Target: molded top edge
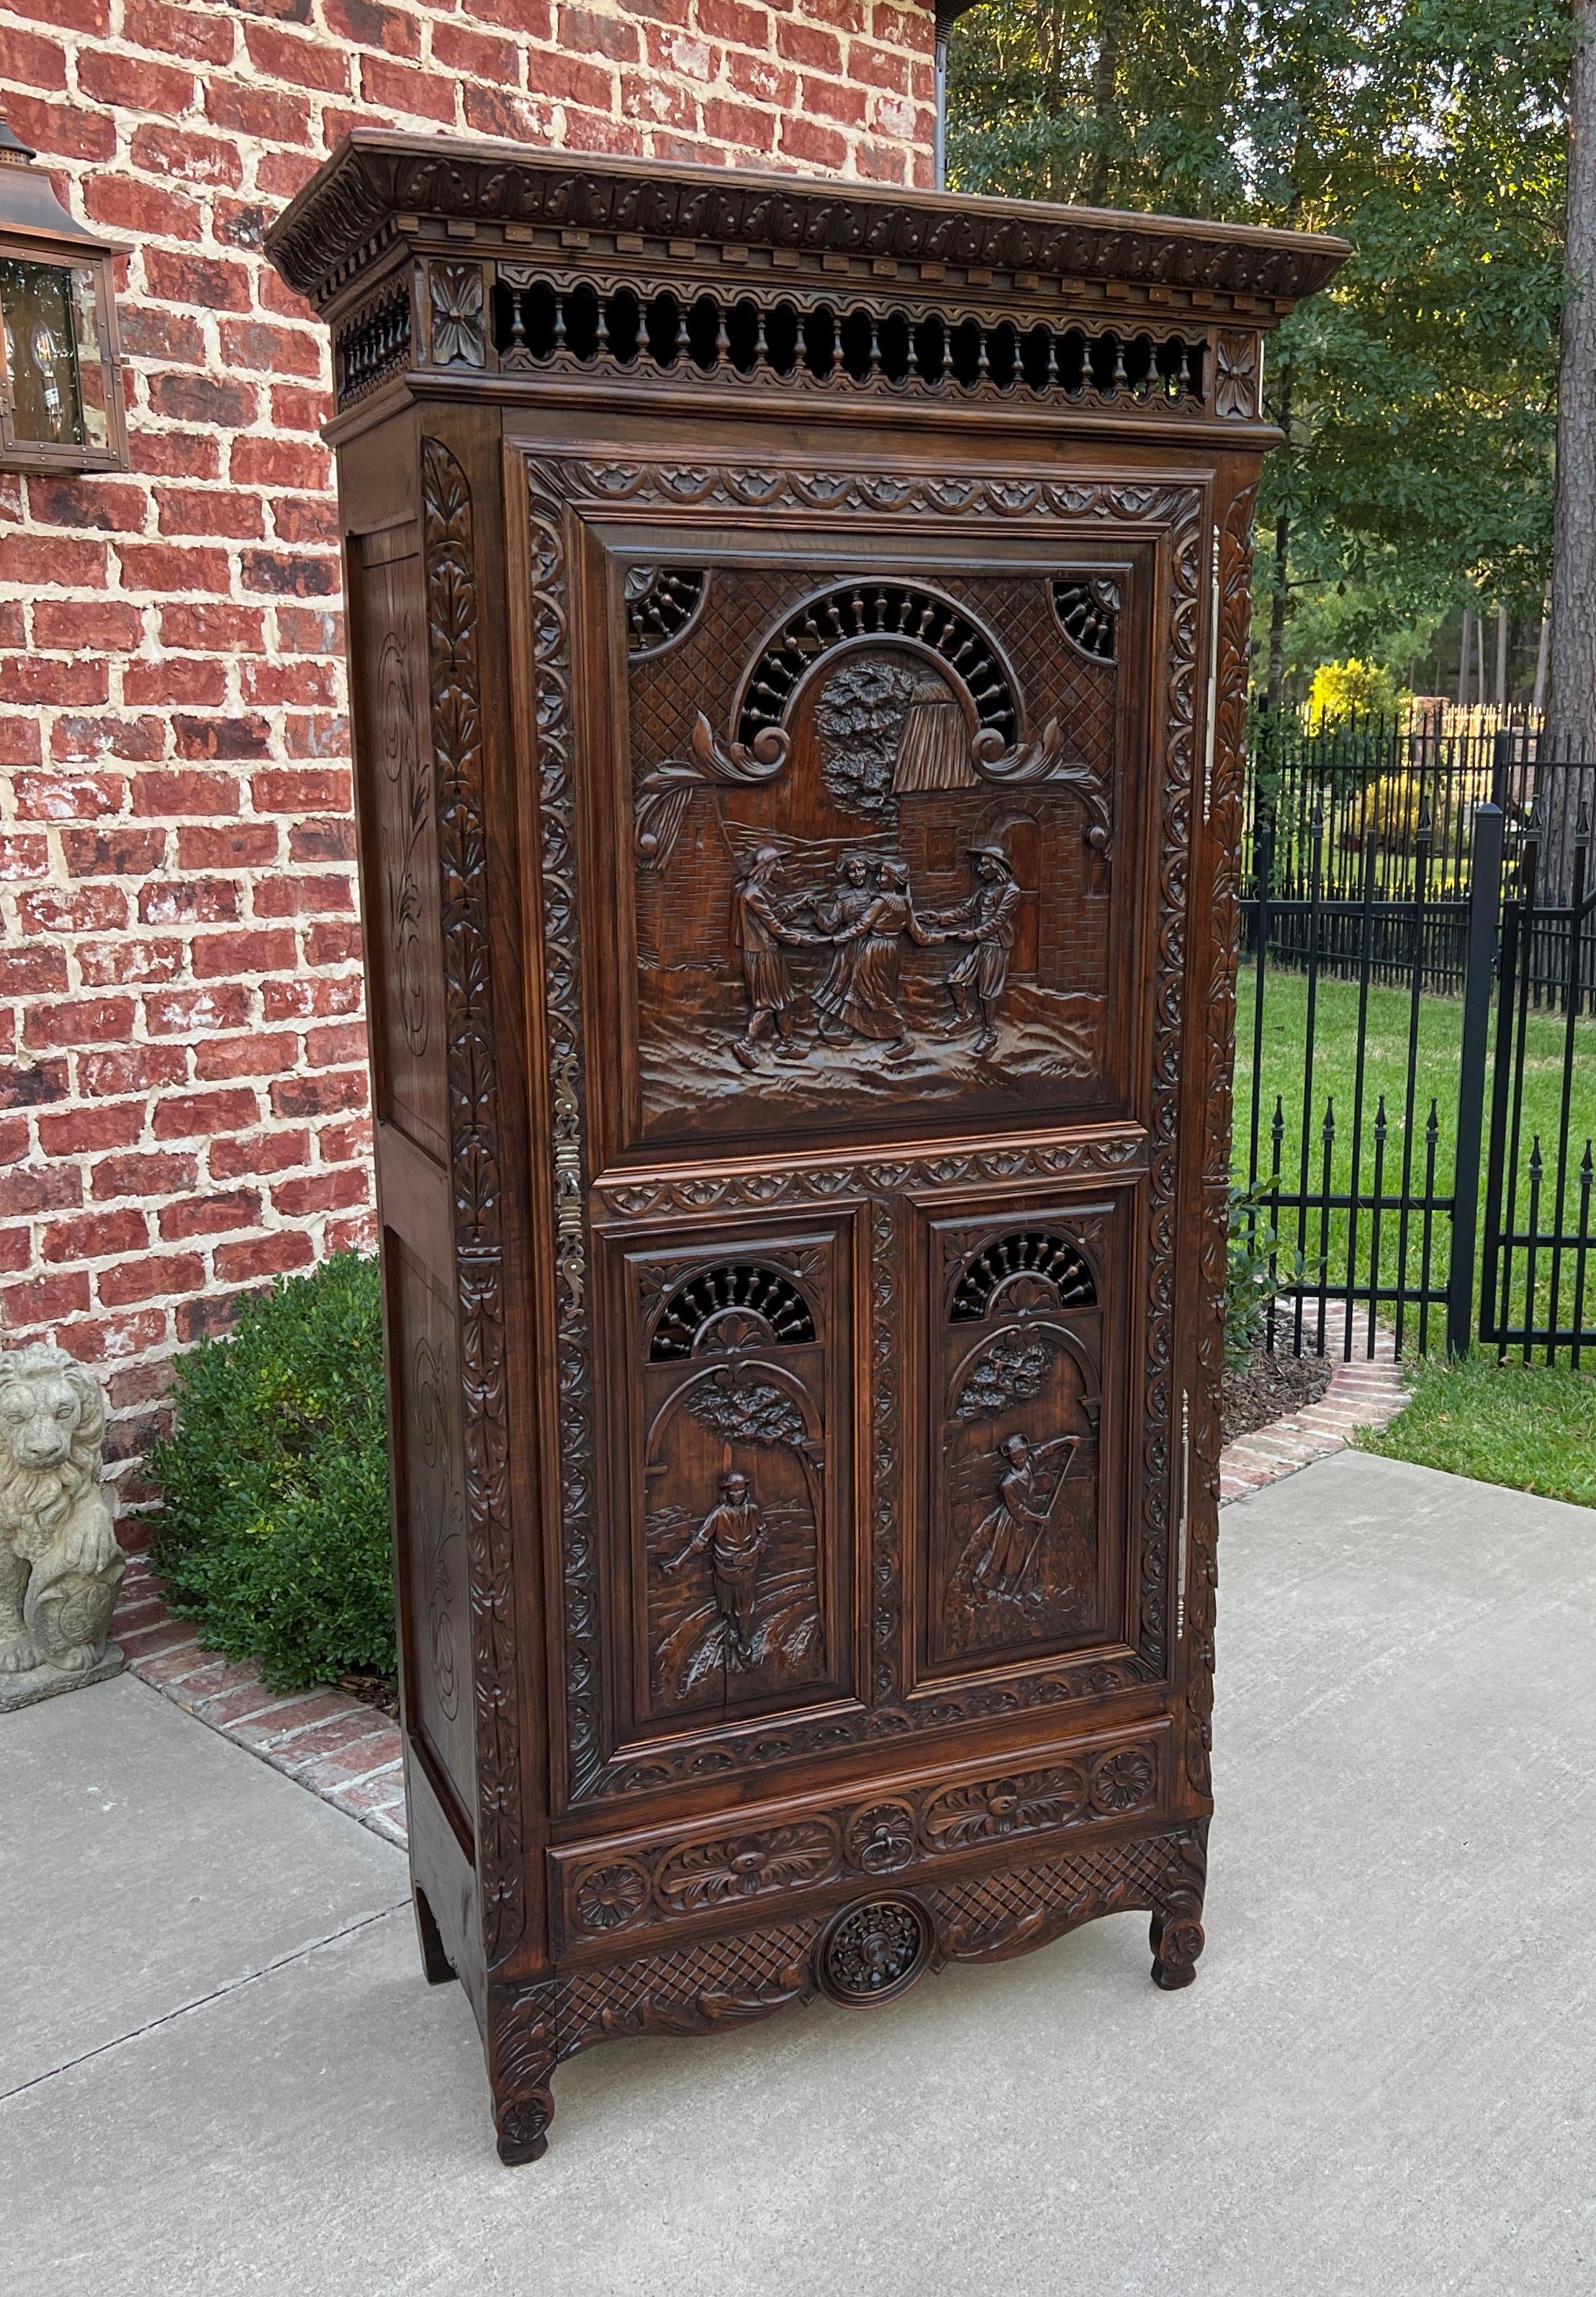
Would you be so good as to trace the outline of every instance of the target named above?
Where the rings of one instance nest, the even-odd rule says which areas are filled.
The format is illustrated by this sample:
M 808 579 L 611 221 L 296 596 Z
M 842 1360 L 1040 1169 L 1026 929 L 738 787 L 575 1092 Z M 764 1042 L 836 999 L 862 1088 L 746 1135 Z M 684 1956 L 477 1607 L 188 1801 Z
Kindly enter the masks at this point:
M 880 187 L 841 179 L 652 163 L 505 143 L 360 129 L 347 136 L 267 233 L 266 250 L 290 285 L 320 303 L 348 280 L 353 259 L 397 217 L 628 232 L 725 246 L 785 248 L 810 254 L 968 266 L 1043 278 L 1160 284 L 1261 298 L 1275 308 L 1255 320 L 1261 326 L 1329 282 L 1352 250 L 1341 238 L 1170 217 Z

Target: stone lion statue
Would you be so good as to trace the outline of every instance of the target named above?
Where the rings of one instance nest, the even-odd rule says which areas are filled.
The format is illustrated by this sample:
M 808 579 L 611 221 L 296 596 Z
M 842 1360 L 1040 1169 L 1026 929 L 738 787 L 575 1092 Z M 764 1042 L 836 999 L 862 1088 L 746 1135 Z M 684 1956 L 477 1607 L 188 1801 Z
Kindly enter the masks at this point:
M 37 1344 L 0 1358 L 0 1678 L 45 1667 L 70 1675 L 85 1674 L 100 1661 L 125 1560 L 115 1536 L 112 1506 L 101 1481 L 101 1449 L 106 1417 L 103 1395 L 95 1377 L 61 1348 Z

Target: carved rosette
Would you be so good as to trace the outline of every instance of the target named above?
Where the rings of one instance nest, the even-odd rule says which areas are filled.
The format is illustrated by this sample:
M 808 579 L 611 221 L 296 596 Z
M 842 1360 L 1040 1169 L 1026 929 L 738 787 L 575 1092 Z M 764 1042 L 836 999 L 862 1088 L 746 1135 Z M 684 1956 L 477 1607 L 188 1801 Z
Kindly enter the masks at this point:
M 477 641 L 478 601 L 471 493 L 462 467 L 442 443 L 429 437 L 421 447 L 432 732 L 437 768 L 451 1178 L 453 1198 L 478 1785 L 479 1859 L 485 1948 L 491 1967 L 520 1939 L 523 1914 L 514 1602 L 512 1585 L 499 1116 L 488 913 L 488 853 Z
M 1213 397 L 1214 412 L 1222 419 L 1253 420 L 1258 414 L 1259 340 L 1255 333 L 1222 332 L 1217 336 Z
M 933 1951 L 934 1933 L 929 1915 L 917 1901 L 905 1898 L 868 1899 L 841 1911 L 828 1925 L 816 1953 L 816 1975 L 820 1987 L 834 2001 L 851 2006 L 878 2003 L 896 1997 L 912 1985 L 927 1965 Z
M 485 296 L 482 268 L 477 262 L 432 261 L 427 268 L 432 363 L 439 366 L 462 365 L 481 369 L 486 365 Z

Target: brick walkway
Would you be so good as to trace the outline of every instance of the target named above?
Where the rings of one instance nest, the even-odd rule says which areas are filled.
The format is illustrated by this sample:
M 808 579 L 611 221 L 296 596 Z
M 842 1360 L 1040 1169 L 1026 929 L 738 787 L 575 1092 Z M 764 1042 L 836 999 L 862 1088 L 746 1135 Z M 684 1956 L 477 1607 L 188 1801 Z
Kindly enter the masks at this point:
M 1353 1357 L 1349 1363 L 1338 1359 L 1346 1330 L 1345 1304 L 1332 1304 L 1326 1312 L 1326 1353 L 1337 1359 L 1330 1387 L 1317 1402 L 1224 1447 L 1220 1461 L 1222 1504 L 1272 1483 L 1346 1446 L 1356 1428 L 1385 1428 L 1410 1401 L 1388 1330 L 1377 1327 L 1373 1358 L 1367 1355 L 1367 1326 L 1362 1316 L 1353 1316 Z
M 281 1695 L 265 1689 L 253 1662 L 235 1664 L 201 1650 L 193 1624 L 173 1618 L 158 1593 L 144 1556 L 130 1555 L 111 1631 L 133 1673 L 189 1713 L 393 1843 L 406 1845 L 401 1740 L 396 1723 L 379 1711 L 333 1688 Z
M 159 1594 L 145 1556 L 131 1555 L 112 1630 L 133 1673 L 194 1717 L 400 1848 L 407 1841 L 400 1733 L 390 1717 L 333 1688 L 285 1695 L 267 1692 L 253 1663 L 234 1664 L 201 1649 L 193 1626 L 173 1618 Z M 1317 1403 L 1226 1447 L 1221 1458 L 1222 1502 L 1238 1498 L 1344 1447 L 1357 1426 L 1385 1427 L 1408 1401 L 1388 1334 L 1378 1332 L 1375 1357 L 1337 1363 L 1330 1387 Z M 1335 1309 L 1327 1322 L 1327 1346 L 1333 1352 L 1342 1344 L 1341 1310 Z

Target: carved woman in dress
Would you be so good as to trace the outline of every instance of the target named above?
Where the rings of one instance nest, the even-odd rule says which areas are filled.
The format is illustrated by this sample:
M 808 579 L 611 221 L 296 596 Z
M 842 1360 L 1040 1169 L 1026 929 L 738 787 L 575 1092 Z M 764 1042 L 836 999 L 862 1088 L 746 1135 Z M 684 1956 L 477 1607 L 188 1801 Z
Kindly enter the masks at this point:
M 840 948 L 857 942 L 858 951 L 843 1009 L 843 1018 L 859 1035 L 888 1042 L 890 1055 L 899 1058 L 912 1051 L 912 1041 L 899 1001 L 901 938 L 906 932 L 917 945 L 930 945 L 945 936 L 921 924 L 913 909 L 907 864 L 891 859 L 879 865 L 879 889 L 854 923 L 832 936 Z
M 1012 1599 L 1020 1596 L 1052 1518 L 1077 1438 L 1072 1435 L 1033 1447 L 1024 1434 L 1016 1431 L 1005 1439 L 1002 1449 L 1006 1463 L 1000 1475 L 998 1503 L 977 1525 L 956 1577 L 975 1593 Z M 1049 1464 L 1061 1450 L 1065 1455 L 1056 1473 Z
M 814 918 L 822 934 L 835 937 L 852 926 L 868 910 L 876 896 L 869 884 L 869 860 L 864 853 L 846 854 L 839 868 L 836 886 L 830 896 L 819 899 L 813 905 Z M 812 1002 L 822 1038 L 847 1039 L 853 1032 L 845 1014 L 858 966 L 860 945 L 854 940 L 835 941 L 826 975 L 814 993 Z

